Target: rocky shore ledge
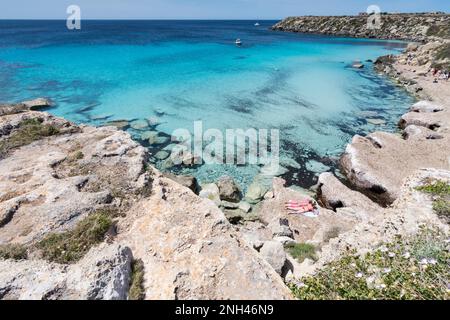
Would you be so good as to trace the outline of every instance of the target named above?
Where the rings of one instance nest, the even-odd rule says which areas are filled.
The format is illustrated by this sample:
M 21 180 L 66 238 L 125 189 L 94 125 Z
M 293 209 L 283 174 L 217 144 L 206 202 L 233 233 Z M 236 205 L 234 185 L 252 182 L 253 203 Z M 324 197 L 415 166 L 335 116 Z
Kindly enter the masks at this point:
M 381 29 L 367 29 L 368 15 L 364 14 L 357 16 L 311 16 L 289 17 L 285 19 L 273 26 L 273 30 L 318 34 L 362 38 L 392 39 L 416 41 L 425 41 L 432 37 L 445 38 L 450 38 L 450 15 L 441 13 L 426 13 L 422 14 L 381 14 Z
M 340 159 L 345 180 L 326 172 L 320 175 L 315 194 L 285 185 L 281 178 L 273 178 L 271 188 L 255 183 L 244 194 L 231 178 L 223 177 L 217 182 L 199 186 L 193 177 L 164 174 L 148 165 L 149 151 L 131 139 L 129 134 L 114 127 L 90 127 L 73 123 L 36 110 L 51 103 L 44 99 L 0 106 L 0 299 L 348 299 L 366 298 L 448 299 L 450 196 L 450 82 L 437 79 L 429 70 L 434 67 L 443 69 L 450 60 L 445 54 L 448 40 L 438 39 L 422 45 L 410 45 L 403 55 L 382 57 L 375 62 L 375 67 L 417 96 L 419 101 L 400 120 L 398 134 L 375 132 L 365 137 L 355 136 Z M 317 217 L 287 213 L 285 202 L 293 199 L 310 201 L 319 205 Z

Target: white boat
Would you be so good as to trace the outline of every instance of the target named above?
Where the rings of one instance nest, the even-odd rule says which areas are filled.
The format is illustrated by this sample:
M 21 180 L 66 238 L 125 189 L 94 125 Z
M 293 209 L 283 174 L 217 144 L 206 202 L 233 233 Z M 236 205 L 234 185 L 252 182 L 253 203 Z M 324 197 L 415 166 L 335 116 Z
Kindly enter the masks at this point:
M 241 46 L 242 45 L 242 41 L 240 39 L 236 39 L 235 43 L 237 46 Z
M 257 27 L 257 26 L 261 26 L 260 25 L 257 21 L 254 25 Z

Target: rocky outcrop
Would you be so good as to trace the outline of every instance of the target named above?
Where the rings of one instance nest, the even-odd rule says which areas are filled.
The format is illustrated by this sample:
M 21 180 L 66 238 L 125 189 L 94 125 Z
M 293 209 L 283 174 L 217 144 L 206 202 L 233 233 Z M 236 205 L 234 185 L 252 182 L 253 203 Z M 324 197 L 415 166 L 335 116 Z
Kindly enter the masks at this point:
M 448 95 L 450 91 L 450 82 L 440 79 L 432 71 L 439 59 L 439 52 L 450 43 L 446 40 L 441 39 L 421 45 L 409 46 L 404 54 L 380 58 L 375 64 L 377 70 L 386 74 L 421 100 L 411 106 L 410 110 L 402 116 L 399 122 L 399 126 L 402 130 L 402 137 L 389 133 L 376 132 L 365 137 L 355 136 L 340 160 L 344 172 L 352 184 L 365 193 L 380 202 L 389 204 L 397 199 L 405 179 L 419 169 L 426 168 L 450 169 L 449 159 L 450 155 L 450 101 Z
M 280 178 L 274 178 L 273 185 L 274 198 L 265 200 L 257 205 L 254 209 L 259 218 L 269 229 L 273 238 L 282 237 L 290 237 L 299 243 L 312 242 L 318 244 L 327 240 L 323 238 L 327 231 L 334 228 L 339 229 L 342 231 L 349 229 L 352 225 L 358 221 L 358 217 L 344 213 L 336 212 L 323 208 L 319 208 L 319 215 L 316 219 L 299 214 L 289 214 L 285 208 L 286 202 L 290 200 L 301 200 L 308 199 L 312 200 L 310 196 L 292 189 L 284 187 L 285 181 Z
M 145 282 L 146 298 L 151 299 L 281 299 L 289 298 L 290 294 L 280 278 L 269 265 L 265 263 L 255 250 L 245 244 L 240 235 L 234 231 L 219 208 L 213 202 L 196 197 L 191 191 L 157 174 L 154 178 L 152 195 L 131 208 L 128 216 L 118 224 L 120 241 L 129 244 L 135 257 L 142 260 L 145 266 Z
M 368 216 L 374 215 L 380 212 L 381 207 L 374 203 L 370 199 L 359 192 L 350 189 L 340 181 L 331 173 L 324 173 L 319 176 L 318 185 L 318 197 L 320 200 L 322 205 L 329 209 L 339 212 L 341 208 L 352 208 L 359 217 L 364 218 Z
M 59 130 L 57 134 L 37 140 L 12 150 L 10 155 L 0 161 L 0 210 L 3 222 L 0 234 L 0 243 L 31 243 L 40 239 L 49 232 L 61 231 L 71 227 L 83 218 L 99 209 L 114 207 L 121 208 L 126 198 L 131 199 L 148 183 L 148 174 L 143 171 L 146 157 L 145 149 L 131 140 L 127 133 L 108 127 L 96 129 L 91 127 L 77 126 L 69 122 L 44 113 L 34 111 L 4 116 L 0 120 L 0 126 L 9 126 L 13 128 L 9 134 L 0 137 L 0 144 L 7 145 L 11 136 L 19 139 L 21 123 L 35 119 L 43 122 L 39 125 L 51 126 Z
M 336 259 L 342 254 L 350 250 L 354 250 L 359 254 L 363 254 L 384 243 L 391 241 L 397 237 L 406 237 L 416 234 L 420 229 L 425 227 L 431 229 L 436 228 L 448 234 L 449 230 L 449 226 L 438 217 L 433 210 L 432 205 L 432 198 L 427 194 L 417 190 L 417 187 L 421 186 L 427 181 L 434 181 L 438 180 L 450 183 L 450 171 L 445 170 L 427 169 L 423 169 L 415 172 L 407 179 L 401 187 L 397 200 L 393 203 L 391 207 L 384 209 L 382 214 L 378 215 L 369 216 L 369 219 L 358 224 L 350 231 L 343 233 L 323 247 L 320 257 L 313 267 L 306 273 L 314 273 L 315 270 Z
M 122 300 L 127 299 L 130 282 L 132 254 L 129 248 L 119 245 L 101 245 L 90 252 L 77 265 L 64 266 L 40 260 L 26 260 L 18 262 L 7 260 L 0 260 L 0 299 L 53 300 L 68 300 Z
M 420 168 L 431 167 L 445 169 L 449 169 L 448 158 L 450 154 L 448 146 L 450 145 L 449 138 L 446 136 L 441 139 L 427 139 L 423 140 L 413 139 L 405 140 L 394 134 L 382 132 L 375 132 L 365 137 L 355 136 L 352 141 L 347 147 L 344 154 L 341 159 L 341 163 L 344 173 L 355 186 L 372 197 L 386 204 L 392 203 L 399 196 L 400 188 L 403 184 L 405 178 L 409 176 Z
M 248 245 L 234 229 L 214 202 L 197 196 L 186 187 L 164 176 L 155 169 L 146 166 L 147 150 L 132 140 L 128 134 L 113 127 L 95 128 L 77 125 L 42 112 L 29 111 L 21 105 L 16 106 L 2 106 L 0 121 L 0 148 L 4 150 L 0 164 L 0 246 L 19 243 L 28 250 L 28 259 L 19 261 L 0 258 L 0 298 L 9 299 L 127 299 L 132 276 L 131 265 L 133 259 L 141 260 L 144 274 L 142 288 L 146 299 L 289 299 L 292 295 L 280 277 L 258 252 Z M 66 265 L 45 261 L 38 245 L 43 238 L 73 229 L 80 222 L 99 211 L 113 219 L 113 227 L 100 245 L 93 246 L 81 259 Z
M 369 16 L 365 14 L 357 16 L 314 16 L 290 17 L 283 20 L 272 27 L 275 30 L 305 33 L 322 34 L 327 35 L 364 38 L 397 39 L 405 40 L 420 41 L 428 40 L 431 37 L 450 38 L 450 15 L 446 14 L 381 14 L 381 27 L 377 29 L 368 28 L 368 22 Z

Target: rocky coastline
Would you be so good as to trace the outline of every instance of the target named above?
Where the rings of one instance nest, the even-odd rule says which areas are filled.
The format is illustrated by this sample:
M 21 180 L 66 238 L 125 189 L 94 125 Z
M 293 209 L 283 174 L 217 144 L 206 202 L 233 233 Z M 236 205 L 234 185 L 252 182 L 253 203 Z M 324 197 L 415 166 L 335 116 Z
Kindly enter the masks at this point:
M 430 68 L 444 68 L 450 59 L 440 54 L 449 40 L 430 38 L 414 29 L 399 28 L 405 33 L 394 37 L 426 42 L 411 46 L 400 56 L 380 57 L 374 64 L 377 71 L 387 75 L 419 99 L 400 120 L 400 134 L 376 132 L 365 137 L 355 136 L 340 159 L 345 180 L 327 172 L 320 175 L 316 194 L 286 186 L 282 178 L 272 178 L 271 188 L 255 183 L 243 194 L 232 178 L 224 177 L 214 183 L 199 186 L 193 177 L 162 173 L 148 164 L 149 151 L 131 139 L 129 134 L 112 126 L 96 128 L 73 123 L 37 110 L 51 103 L 44 99 L 0 106 L 0 299 L 288 299 L 299 298 L 308 278 L 349 253 L 362 255 L 399 238 L 413 237 L 425 227 L 449 235 L 448 216 L 436 213 L 436 197 L 420 191 L 436 181 L 450 185 L 450 81 L 436 80 Z M 287 213 L 285 203 L 293 199 L 305 199 L 317 205 L 318 217 Z M 410 23 L 420 28 L 415 19 L 449 22 L 446 15 L 418 15 Z M 295 19 L 276 25 L 274 29 L 302 32 Z M 356 37 L 371 37 L 356 30 L 350 31 Z M 448 206 L 449 199 L 445 193 L 439 195 Z M 334 29 L 321 31 L 344 35 Z
M 427 41 L 431 38 L 448 38 L 450 35 L 450 15 L 445 13 L 389 14 L 383 13 L 381 16 L 381 27 L 376 29 L 367 29 L 369 15 L 365 14 L 361 14 L 357 16 L 309 16 L 289 17 L 272 26 L 273 30 L 303 33 L 327 35 L 358 38 L 371 38 L 395 40 L 404 40 L 422 42 Z

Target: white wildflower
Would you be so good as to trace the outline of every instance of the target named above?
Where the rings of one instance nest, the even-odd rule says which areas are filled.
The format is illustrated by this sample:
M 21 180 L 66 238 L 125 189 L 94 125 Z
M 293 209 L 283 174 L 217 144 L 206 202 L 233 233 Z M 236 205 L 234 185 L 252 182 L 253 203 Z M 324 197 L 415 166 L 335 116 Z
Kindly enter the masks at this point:
M 393 252 L 389 252 L 388 255 L 390 258 L 393 258 L 397 255 Z
M 407 252 L 402 256 L 406 259 L 409 259 L 411 256 L 412 255 L 408 252 Z
M 433 259 L 429 259 L 428 262 L 428 263 L 432 265 L 436 265 L 437 264 L 437 260 Z
M 428 264 L 428 260 L 425 258 L 424 258 L 418 263 L 421 265 L 427 265 Z
M 382 252 L 386 252 L 389 250 L 385 247 L 383 246 L 378 249 Z
M 391 272 L 391 269 L 389 268 L 384 268 L 383 271 L 384 274 L 387 274 Z
M 363 277 L 363 273 L 360 272 L 356 274 L 355 277 L 358 278 L 362 278 Z
M 352 267 L 356 267 L 356 263 L 352 263 L 351 266 Z

